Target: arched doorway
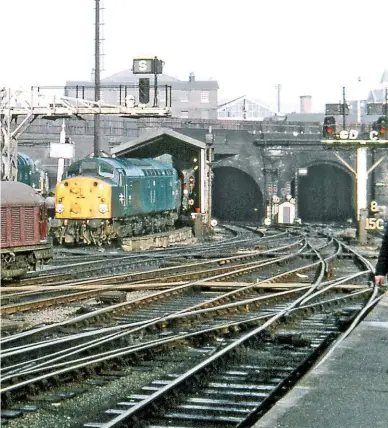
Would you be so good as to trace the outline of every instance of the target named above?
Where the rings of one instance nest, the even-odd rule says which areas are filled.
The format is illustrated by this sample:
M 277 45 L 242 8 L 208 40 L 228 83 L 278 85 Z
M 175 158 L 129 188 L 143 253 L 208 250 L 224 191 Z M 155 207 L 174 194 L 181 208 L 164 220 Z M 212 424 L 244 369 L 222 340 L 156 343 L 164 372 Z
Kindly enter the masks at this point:
M 252 177 L 246 173 L 238 169 L 231 167 L 219 167 L 214 169 L 214 175 L 212 195 L 213 216 L 217 219 L 231 221 L 261 221 L 264 215 L 263 196 L 259 187 Z

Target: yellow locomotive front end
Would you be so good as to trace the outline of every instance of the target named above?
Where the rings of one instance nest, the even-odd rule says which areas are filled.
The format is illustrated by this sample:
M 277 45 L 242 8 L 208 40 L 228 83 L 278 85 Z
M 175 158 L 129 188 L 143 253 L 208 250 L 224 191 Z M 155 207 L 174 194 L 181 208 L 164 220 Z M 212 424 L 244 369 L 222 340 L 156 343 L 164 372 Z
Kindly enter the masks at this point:
M 54 236 L 59 242 L 72 243 L 83 242 L 87 244 L 100 244 L 109 239 L 112 215 L 111 208 L 111 203 L 112 189 L 110 184 L 94 177 L 78 176 L 65 179 L 56 185 L 56 195 L 55 218 L 49 225 Z

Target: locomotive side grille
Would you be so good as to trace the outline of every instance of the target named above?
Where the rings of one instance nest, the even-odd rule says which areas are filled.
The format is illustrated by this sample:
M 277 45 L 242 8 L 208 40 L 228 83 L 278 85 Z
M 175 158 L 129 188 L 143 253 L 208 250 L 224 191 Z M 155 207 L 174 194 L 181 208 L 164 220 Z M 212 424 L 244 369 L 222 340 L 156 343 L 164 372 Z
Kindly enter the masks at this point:
M 35 238 L 34 225 L 34 208 L 32 207 L 25 207 L 24 210 L 24 223 L 26 227 L 25 228 L 25 239 L 28 244 L 29 241 L 33 242 Z
M 11 230 L 12 242 L 20 242 L 21 240 L 21 234 L 20 213 L 20 208 L 18 207 L 12 207 L 11 210 Z
M 6 223 L 7 225 L 6 213 L 6 209 L 5 207 L 1 207 L 1 246 L 6 246 L 7 244 L 7 230 Z

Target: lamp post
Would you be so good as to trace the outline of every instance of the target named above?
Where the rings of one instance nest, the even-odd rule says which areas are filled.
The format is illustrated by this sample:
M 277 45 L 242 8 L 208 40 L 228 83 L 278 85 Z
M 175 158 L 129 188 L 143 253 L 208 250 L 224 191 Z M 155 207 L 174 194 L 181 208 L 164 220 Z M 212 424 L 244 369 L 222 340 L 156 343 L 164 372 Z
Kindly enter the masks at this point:
M 361 124 L 361 102 L 360 85 L 359 86 L 358 84 L 357 105 L 357 123 L 360 124 Z M 358 81 L 359 85 L 361 82 L 361 77 L 358 77 Z

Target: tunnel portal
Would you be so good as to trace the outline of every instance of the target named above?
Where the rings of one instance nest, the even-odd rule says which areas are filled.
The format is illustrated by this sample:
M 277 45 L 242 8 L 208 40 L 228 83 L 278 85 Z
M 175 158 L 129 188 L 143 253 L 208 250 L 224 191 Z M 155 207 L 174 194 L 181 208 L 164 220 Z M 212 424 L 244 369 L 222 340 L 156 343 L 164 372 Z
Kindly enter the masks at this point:
M 305 222 L 333 222 L 344 223 L 349 219 L 355 220 L 355 185 L 352 176 L 341 168 L 333 165 L 323 164 L 308 167 L 308 174 L 305 176 L 300 176 L 298 182 L 298 201 L 299 217 Z
M 252 177 L 246 173 L 238 169 L 231 167 L 220 167 L 214 169 L 214 176 L 212 196 L 213 216 L 219 220 L 230 221 L 253 221 L 257 222 L 262 221 L 264 215 L 263 198 L 262 193 L 259 187 Z

